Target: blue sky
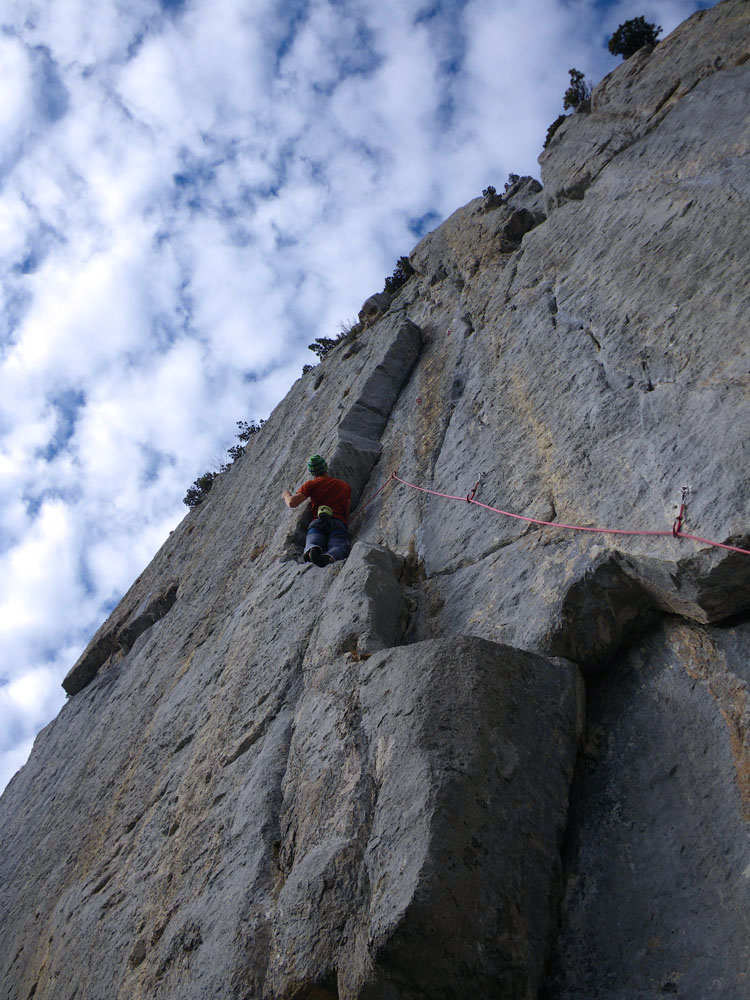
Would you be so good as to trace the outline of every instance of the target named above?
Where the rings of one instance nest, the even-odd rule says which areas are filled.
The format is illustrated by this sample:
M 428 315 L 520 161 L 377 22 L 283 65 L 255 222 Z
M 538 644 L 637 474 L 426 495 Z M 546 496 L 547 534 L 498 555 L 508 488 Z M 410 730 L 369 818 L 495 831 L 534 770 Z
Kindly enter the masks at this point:
M 569 0 L 387 0 L 374 4 L 345 0 L 170 0 L 5 2 L 0 17 L 0 728 L 0 789 L 28 755 L 35 733 L 57 712 L 65 697 L 59 683 L 105 616 L 183 515 L 185 490 L 233 444 L 236 420 L 264 418 L 313 356 L 305 348 L 315 337 L 335 335 L 425 232 L 491 183 L 500 188 L 510 172 L 540 176 L 536 160 L 549 124 L 560 112 L 571 65 L 596 81 L 617 64 L 605 42 L 619 23 L 641 13 L 668 31 L 704 3 L 676 0 L 638 4 Z

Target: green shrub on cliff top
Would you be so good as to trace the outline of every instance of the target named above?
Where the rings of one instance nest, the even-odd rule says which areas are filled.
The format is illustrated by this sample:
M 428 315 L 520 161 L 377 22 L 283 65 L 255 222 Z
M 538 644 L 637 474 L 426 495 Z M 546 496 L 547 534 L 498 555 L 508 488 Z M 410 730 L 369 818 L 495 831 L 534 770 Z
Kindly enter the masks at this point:
M 620 25 L 613 34 L 608 43 L 608 50 L 615 55 L 621 54 L 625 60 L 645 45 L 653 46 L 657 44 L 657 39 L 662 30 L 661 26 L 647 22 L 643 16 L 628 20 Z
M 393 274 L 385 279 L 384 291 L 392 295 L 405 284 L 408 279 L 414 274 L 414 270 L 407 256 L 403 256 L 398 259 L 397 265 L 393 272 Z
M 565 92 L 563 105 L 565 109 L 571 108 L 582 112 L 590 110 L 590 101 L 592 89 L 590 82 L 585 79 L 583 72 L 575 68 L 569 69 L 570 82 L 569 86 Z
M 237 421 L 238 432 L 236 436 L 241 443 L 230 447 L 227 452 L 231 462 L 220 462 L 214 471 L 208 471 L 199 476 L 187 491 L 183 501 L 191 510 L 200 505 L 210 492 L 217 477 L 229 468 L 231 464 L 244 454 L 245 446 L 255 434 L 261 430 L 265 422 L 262 418 L 260 421 Z
M 555 133 L 568 116 L 561 113 L 549 127 L 544 142 L 543 148 L 546 149 Z

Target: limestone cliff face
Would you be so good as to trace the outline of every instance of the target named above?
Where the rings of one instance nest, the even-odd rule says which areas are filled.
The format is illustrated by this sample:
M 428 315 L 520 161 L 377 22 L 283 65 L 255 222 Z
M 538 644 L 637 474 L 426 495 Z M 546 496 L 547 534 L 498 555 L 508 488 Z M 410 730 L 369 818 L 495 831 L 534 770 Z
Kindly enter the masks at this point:
M 750 987 L 750 556 L 670 536 L 587 534 L 507 518 L 464 501 L 438 498 L 387 479 L 393 471 L 412 483 L 462 498 L 479 482 L 476 500 L 539 520 L 628 529 L 670 529 L 682 485 L 689 485 L 685 531 L 742 548 L 750 548 L 750 359 L 748 347 L 750 228 L 750 3 L 728 0 L 690 19 L 658 47 L 624 62 L 595 90 L 592 113 L 570 117 L 542 157 L 544 188 L 525 178 L 503 199 L 477 199 L 455 213 L 410 254 L 416 273 L 390 303 L 379 303 L 362 331 L 297 382 L 202 506 L 185 518 L 94 638 L 64 682 L 72 696 L 1 799 L 2 995 L 15 1000 L 130 998 L 281 1000 L 464 998 L 626 1000 L 672 994 L 696 1000 L 747 998 Z M 355 524 L 349 560 L 323 571 L 300 561 L 307 514 L 283 507 L 280 491 L 303 480 L 306 456 L 319 450 L 363 499 L 387 485 Z

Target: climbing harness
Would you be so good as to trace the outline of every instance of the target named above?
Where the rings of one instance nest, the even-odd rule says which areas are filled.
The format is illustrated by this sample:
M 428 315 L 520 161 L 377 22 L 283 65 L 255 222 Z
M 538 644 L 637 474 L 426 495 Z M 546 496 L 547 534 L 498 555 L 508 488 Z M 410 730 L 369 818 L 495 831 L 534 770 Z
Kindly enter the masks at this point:
M 547 521 L 509 512 L 474 499 L 482 478 L 481 474 L 473 487 L 465 496 L 453 495 L 426 488 L 410 482 L 400 477 L 394 470 L 390 475 L 383 484 L 354 516 L 358 519 L 390 482 L 396 481 L 416 491 L 450 500 L 457 500 L 470 503 L 501 515 L 533 524 L 567 530 L 594 533 L 634 536 L 671 537 L 690 540 L 706 545 L 750 556 L 750 550 L 687 533 L 682 530 L 685 513 L 685 507 L 690 490 L 688 486 L 682 487 L 679 511 L 670 530 L 623 529 L 576 525 Z

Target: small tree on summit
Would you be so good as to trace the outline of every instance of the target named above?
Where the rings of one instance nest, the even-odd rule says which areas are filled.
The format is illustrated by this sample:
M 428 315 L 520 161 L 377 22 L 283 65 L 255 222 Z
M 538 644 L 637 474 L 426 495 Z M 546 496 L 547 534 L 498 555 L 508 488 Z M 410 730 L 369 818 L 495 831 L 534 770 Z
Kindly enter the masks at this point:
M 564 114 L 560 114 L 549 127 L 544 141 L 543 148 L 546 149 L 549 145 L 552 138 L 561 125 L 564 123 L 569 116 Z
M 645 45 L 653 46 L 657 44 L 657 39 L 662 30 L 661 26 L 646 22 L 643 15 L 620 24 L 608 42 L 608 50 L 615 55 L 621 54 L 625 60 Z
M 342 338 L 340 336 L 335 338 L 321 337 L 316 339 L 313 344 L 308 345 L 308 349 L 314 353 L 321 360 L 329 351 L 333 349 Z
M 563 96 L 563 104 L 565 109 L 571 109 L 575 112 L 590 112 L 592 88 L 590 81 L 586 80 L 583 72 L 575 68 L 569 70 L 570 81 L 569 85 Z M 560 126 L 566 121 L 567 115 L 561 113 L 549 127 L 545 139 L 543 148 L 547 149 L 552 138 Z M 511 174 L 509 178 L 509 184 L 506 184 L 506 192 L 511 182 L 518 179 L 517 175 Z
M 590 82 L 585 79 L 583 72 L 574 68 L 569 69 L 570 84 L 564 95 L 564 109 L 572 108 L 578 111 L 589 111 L 592 88 Z
M 198 477 L 192 486 L 188 489 L 183 501 L 191 510 L 200 505 L 208 495 L 219 472 L 209 471 Z
M 392 276 L 386 277 L 385 282 L 384 290 L 392 295 L 405 284 L 408 279 L 415 273 L 407 256 L 403 256 L 398 259 L 397 265 L 393 272 Z

